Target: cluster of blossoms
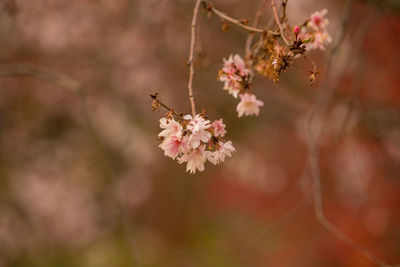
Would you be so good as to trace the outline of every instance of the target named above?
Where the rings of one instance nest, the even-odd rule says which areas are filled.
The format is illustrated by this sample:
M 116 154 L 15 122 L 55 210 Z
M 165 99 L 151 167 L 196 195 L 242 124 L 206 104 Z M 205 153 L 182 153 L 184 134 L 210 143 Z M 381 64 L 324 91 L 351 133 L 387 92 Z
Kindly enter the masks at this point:
M 180 164 L 187 163 L 186 171 L 195 174 L 196 170 L 203 171 L 207 160 L 214 164 L 219 164 L 224 161 L 226 156 L 230 156 L 235 150 L 231 141 L 226 141 L 222 138 L 226 135 L 225 125 L 222 119 L 211 122 L 205 119 L 204 114 L 198 114 L 193 117 L 190 115 L 183 116 L 181 120 L 176 121 L 172 115 L 165 118 L 160 119 L 160 126 L 163 130 L 158 135 L 163 142 L 158 146 L 163 150 L 165 155 L 173 159 L 177 159 Z
M 247 91 L 251 89 L 252 70 L 246 68 L 244 60 L 238 55 L 231 55 L 228 59 L 223 58 L 224 64 L 222 70 L 219 71 L 218 78 L 219 81 L 224 82 L 224 86 L 223 89 L 228 91 L 228 93 L 233 95 L 234 98 L 240 97 L 241 101 L 237 105 L 236 109 L 238 113 L 238 117 L 254 115 L 258 115 L 259 113 L 260 107 L 264 105 L 262 101 L 256 99 L 255 95 L 251 94 Z
M 282 16 L 279 20 L 274 4 L 276 31 L 265 29 L 261 30 L 258 41 L 252 44 L 251 34 L 246 43 L 246 61 L 239 55 L 230 55 L 228 59 L 223 58 L 223 66 L 218 75 L 218 80 L 224 83 L 223 89 L 235 98 L 241 98 L 236 108 L 239 117 L 245 116 L 258 115 L 264 103 L 256 98 L 251 92 L 254 75 L 253 70 L 257 73 L 270 79 L 274 82 L 278 82 L 281 74 L 286 71 L 295 59 L 302 57 L 309 59 L 313 65 L 314 69 L 308 72 L 311 86 L 315 83 L 316 75 L 320 72 L 311 58 L 306 56 L 309 51 L 315 49 L 325 50 L 325 45 L 332 41 L 326 29 L 329 22 L 325 17 L 327 10 L 314 12 L 301 26 L 291 27 L 287 22 L 286 10 L 284 7 Z M 167 156 L 177 160 L 180 164 L 187 163 L 186 171 L 193 173 L 204 170 L 204 165 L 208 160 L 213 164 L 218 164 L 224 161 L 226 156 L 230 157 L 235 150 L 231 142 L 223 139 L 226 133 L 222 119 L 212 122 L 206 119 L 204 112 L 193 116 L 189 115 L 178 114 L 157 100 L 157 94 L 151 96 L 153 100 L 153 111 L 162 106 L 169 110 L 168 114 L 160 120 L 161 131 L 158 136 L 162 142 L 159 146 Z M 192 44 L 189 63 L 191 68 L 188 88 L 192 109 L 192 113 L 196 113 L 192 91 L 194 45 Z M 209 15 L 213 12 L 222 18 L 222 13 L 214 9 L 211 3 L 203 3 Z M 226 31 L 228 24 L 225 20 L 227 16 L 223 14 L 223 27 Z M 244 27 L 247 22 L 241 21 L 238 25 Z M 192 43 L 194 44 L 194 32 L 192 27 Z M 176 116 L 182 119 L 175 120 Z M 252 27 L 245 26 L 247 30 Z M 233 18 L 228 21 L 235 21 Z
M 325 50 L 325 45 L 332 42 L 332 39 L 328 32 L 326 28 L 329 23 L 329 20 L 323 17 L 328 13 L 327 9 L 322 10 L 314 12 L 311 16 L 307 23 L 301 29 L 300 38 L 308 41 L 306 44 L 306 49 L 309 50 L 318 49 Z
M 325 50 L 325 45 L 331 42 L 332 40 L 326 28 L 329 23 L 328 19 L 324 18 L 328 10 L 325 9 L 321 11 L 314 12 L 306 22 L 300 27 L 297 26 L 293 28 L 292 36 L 286 44 L 282 44 L 278 43 L 279 37 L 275 35 L 267 33 L 262 39 L 262 44 L 258 54 L 251 55 L 253 62 L 253 66 L 257 73 L 270 79 L 275 82 L 278 82 L 281 73 L 287 70 L 292 63 L 294 59 L 305 55 L 309 51 L 315 49 Z
M 224 62 L 222 70 L 219 71 L 218 77 L 219 81 L 224 82 L 224 86 L 223 89 L 228 91 L 228 93 L 233 95 L 233 97 L 237 98 L 239 94 L 244 92 L 245 90 L 250 89 L 250 82 L 252 74 L 251 70 L 246 68 L 244 60 L 238 55 L 232 55 L 226 60 L 224 57 L 223 62 Z

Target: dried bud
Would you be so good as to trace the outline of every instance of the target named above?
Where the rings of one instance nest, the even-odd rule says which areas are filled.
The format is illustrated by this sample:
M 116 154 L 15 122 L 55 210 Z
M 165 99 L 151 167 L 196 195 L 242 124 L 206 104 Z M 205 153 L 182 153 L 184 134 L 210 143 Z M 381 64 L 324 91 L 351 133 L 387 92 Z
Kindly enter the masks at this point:
M 309 77 L 309 82 L 311 88 L 314 84 L 316 80 L 317 76 L 317 75 L 321 73 L 321 70 L 316 70 L 316 69 L 313 71 L 308 71 L 307 73 Z
M 153 94 L 150 94 L 150 96 L 152 99 L 152 109 L 153 111 L 157 110 L 160 106 L 160 103 L 157 98 L 158 93 L 157 92 Z
M 240 23 L 246 25 L 249 23 L 249 20 L 247 19 L 242 19 L 241 18 Z
M 314 73 L 310 75 L 309 78 L 310 87 L 314 85 L 316 78 L 316 74 Z
M 160 104 L 158 100 L 157 99 L 153 99 L 152 102 L 152 109 L 153 111 L 157 110 L 160 106 Z
M 224 31 L 228 31 L 229 27 L 230 27 L 228 23 L 228 21 L 227 23 L 224 19 L 222 22 L 222 30 Z

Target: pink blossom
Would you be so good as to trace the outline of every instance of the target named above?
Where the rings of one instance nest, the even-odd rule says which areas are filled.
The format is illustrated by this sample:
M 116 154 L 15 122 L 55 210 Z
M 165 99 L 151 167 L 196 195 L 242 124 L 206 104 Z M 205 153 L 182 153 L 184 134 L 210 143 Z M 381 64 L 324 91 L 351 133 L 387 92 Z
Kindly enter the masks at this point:
M 330 35 L 325 31 L 320 31 L 322 32 L 316 32 L 314 36 L 314 41 L 307 46 L 308 50 L 317 49 L 325 50 L 325 44 L 331 43 L 332 40 Z
M 159 134 L 163 140 L 159 147 L 164 151 L 164 155 L 178 160 L 178 163 L 186 162 L 187 164 L 186 170 L 194 174 L 197 170 L 202 171 L 205 169 L 204 165 L 207 160 L 214 164 L 218 164 L 224 161 L 225 156 L 231 156 L 231 153 L 235 150 L 232 145 L 231 141 L 225 142 L 225 144 L 221 138 L 226 135 L 225 125 L 222 119 L 216 120 L 212 123 L 201 114 L 197 114 L 193 117 L 192 115 L 186 115 L 183 117 L 184 121 L 177 122 L 173 119 L 168 119 L 164 118 L 160 120 L 160 127 L 164 130 Z M 213 135 L 213 142 L 209 141 Z M 217 149 L 216 152 L 212 150 Z
M 324 30 L 327 25 L 329 24 L 329 20 L 323 17 L 328 13 L 327 9 L 323 9 L 323 10 L 312 13 L 310 19 L 308 23 L 308 26 L 313 28 L 317 31 Z
M 172 135 L 164 140 L 159 146 L 164 152 L 165 155 L 174 159 L 180 154 L 178 153 L 184 153 L 188 148 L 188 144 L 182 140 L 182 138 L 177 135 Z
M 178 132 L 182 130 L 182 126 L 172 118 L 173 119 L 167 120 L 166 118 L 162 118 L 161 120 L 160 118 L 160 128 L 165 129 L 161 132 L 160 132 L 158 136 L 163 137 L 167 137 L 171 135 L 177 134 Z
M 205 145 L 202 145 L 198 147 L 198 149 L 193 150 L 193 151 L 183 155 L 179 158 L 178 159 L 178 163 L 181 164 L 185 162 L 187 162 L 186 172 L 187 171 L 188 171 L 193 174 L 197 171 L 195 170 L 204 171 L 204 162 L 205 164 L 207 158 L 206 156 Z
M 196 114 L 194 118 L 190 115 L 188 115 L 184 116 L 185 119 L 190 120 L 188 124 L 187 129 L 191 130 L 193 133 L 208 129 L 209 128 L 211 127 L 210 121 L 209 120 L 205 120 L 204 117 L 199 114 Z
M 207 160 L 209 160 L 212 164 L 217 165 L 218 163 L 218 161 L 216 157 L 216 151 L 205 151 L 205 155 Z
M 233 56 L 231 54 L 230 57 L 226 60 L 225 58 L 223 59 L 224 63 L 223 69 L 222 69 L 224 73 L 233 74 L 237 74 L 240 76 L 246 76 L 250 74 L 250 70 L 246 68 L 244 60 L 238 55 L 237 54 Z
M 188 120 L 190 120 L 188 124 L 187 129 L 191 131 L 191 133 L 185 137 L 188 144 L 194 149 L 200 146 L 201 142 L 207 143 L 211 137 L 211 132 L 207 131 L 206 130 L 211 127 L 210 121 L 209 120 L 205 120 L 200 114 L 196 114 L 194 118 L 190 115 L 186 115 L 184 118 Z
M 219 76 L 219 80 L 225 83 L 223 89 L 229 91 L 227 92 L 235 97 L 236 99 L 242 88 L 242 78 L 236 74 L 234 74 L 224 73 Z
M 225 136 L 226 132 L 225 127 L 227 126 L 223 123 L 223 119 L 219 119 L 221 120 L 217 120 L 212 123 L 212 126 L 214 130 L 214 136 L 216 137 L 220 136 L 221 137 Z
M 191 134 L 186 137 L 187 143 L 194 149 L 199 147 L 201 143 L 201 142 L 208 143 L 211 137 L 211 133 L 207 131 L 201 130 L 202 131 L 198 131 Z
M 236 99 L 242 89 L 244 81 L 248 78 L 252 71 L 246 68 L 244 60 L 238 55 L 230 55 L 229 59 L 223 59 L 224 63 L 221 74 L 219 75 L 218 79 L 224 83 L 223 89 L 228 91 L 228 93 L 233 95 Z
M 224 143 L 223 142 L 219 142 L 219 149 L 216 151 L 215 152 L 214 156 L 216 160 L 218 163 L 223 162 L 224 162 L 226 156 L 232 157 L 231 156 L 232 152 L 236 151 L 235 150 L 235 148 L 233 146 L 231 141 L 228 141 Z
M 238 117 L 242 117 L 244 115 L 248 116 L 253 115 L 258 115 L 259 113 L 260 107 L 264 105 L 265 104 L 261 101 L 256 99 L 255 95 L 247 93 L 239 95 L 242 101 L 238 104 L 236 109 L 238 113 Z
M 206 157 L 209 161 L 215 165 L 219 164 L 222 162 L 224 162 L 226 156 L 232 157 L 231 156 L 233 151 L 234 153 L 235 149 L 232 145 L 232 141 L 228 141 L 224 143 L 220 141 L 218 144 L 218 149 L 215 151 L 214 152 L 208 151 L 204 152 L 206 153 Z

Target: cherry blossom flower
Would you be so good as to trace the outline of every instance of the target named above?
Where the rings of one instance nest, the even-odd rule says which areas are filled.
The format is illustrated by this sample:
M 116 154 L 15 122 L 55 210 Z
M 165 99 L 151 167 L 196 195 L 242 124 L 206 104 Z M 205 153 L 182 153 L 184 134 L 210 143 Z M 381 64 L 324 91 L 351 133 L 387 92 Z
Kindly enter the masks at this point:
M 178 163 L 181 164 L 185 162 L 187 162 L 186 172 L 187 171 L 188 171 L 193 174 L 197 171 L 195 170 L 204 171 L 204 164 L 206 161 L 205 145 L 201 145 L 198 149 L 193 150 L 189 153 L 185 154 L 179 158 L 178 159 Z
M 231 141 L 228 141 L 224 143 L 223 142 L 219 142 L 219 149 L 214 152 L 214 156 L 216 160 L 218 163 L 223 162 L 224 162 L 226 156 L 227 156 L 231 157 L 232 153 L 236 150 L 235 149 L 233 146 Z
M 180 135 L 174 135 L 170 136 L 163 141 L 159 146 L 164 152 L 165 155 L 174 159 L 180 154 L 178 153 L 183 153 L 188 150 L 188 144 L 184 141 L 182 139 L 181 132 Z
M 160 120 L 160 128 L 163 129 L 159 135 L 161 137 L 162 143 L 158 146 L 164 151 L 164 155 L 178 160 L 178 163 L 187 163 L 186 171 L 193 173 L 204 170 L 204 165 L 207 160 L 214 164 L 218 164 L 224 161 L 226 156 L 231 156 L 231 153 L 235 151 L 231 141 L 226 141 L 221 138 L 226 135 L 225 125 L 222 119 L 217 120 L 212 123 L 208 120 L 206 120 L 203 114 L 197 114 L 193 117 L 192 115 L 185 115 L 182 120 L 176 121 L 172 118 L 168 119 L 164 118 Z
M 239 95 L 242 101 L 238 104 L 236 109 L 238 113 L 238 117 L 242 117 L 244 115 L 248 116 L 253 115 L 258 115 L 259 113 L 260 107 L 264 105 L 265 104 L 261 101 L 256 99 L 255 95 L 247 93 Z
M 207 143 L 211 137 L 211 133 L 206 130 L 211 127 L 210 121 L 209 120 L 205 120 L 200 114 L 196 114 L 194 118 L 190 115 L 187 115 L 183 118 L 190 120 L 187 126 L 187 129 L 191 131 L 190 135 L 186 137 L 187 141 L 188 144 L 194 149 L 200 146 L 201 142 Z
M 249 75 L 251 71 L 245 67 L 245 63 L 243 59 L 238 55 L 237 54 L 233 56 L 231 54 L 227 61 L 225 58 L 223 59 L 224 63 L 223 72 L 230 74 L 237 74 L 242 77 L 245 76 Z
M 160 132 L 158 136 L 161 137 L 166 137 L 177 133 L 182 130 L 182 126 L 172 118 L 173 119 L 167 120 L 166 118 L 162 118 L 161 120 L 160 118 L 160 128 L 165 129 L 161 132 Z
M 249 79 L 252 71 L 246 68 L 244 60 L 238 55 L 230 55 L 229 59 L 223 59 L 224 63 L 223 67 L 219 74 L 218 79 L 224 83 L 223 89 L 228 91 L 229 94 L 231 94 L 236 98 L 243 89 L 245 81 Z
M 325 46 L 324 45 L 332 42 L 331 36 L 326 32 L 325 31 L 323 32 L 319 32 L 315 33 L 314 37 L 314 41 L 307 46 L 308 50 L 317 49 L 325 50 Z
M 312 13 L 310 19 L 308 23 L 308 26 L 313 28 L 317 31 L 319 31 L 324 30 L 329 23 L 329 20 L 323 17 L 328 13 L 327 9 L 323 9 L 323 10 Z
M 228 91 L 229 94 L 233 95 L 234 98 L 237 98 L 238 94 L 239 94 L 241 89 L 242 89 L 242 78 L 239 76 L 235 74 L 229 74 L 223 73 L 219 76 L 219 80 L 223 82 L 224 82 L 224 84 L 223 89 Z
M 200 146 L 201 142 L 208 143 L 211 137 L 211 133 L 207 131 L 202 130 L 191 134 L 187 139 L 187 143 L 194 149 Z
M 205 130 L 211 127 L 210 121 L 209 120 L 205 120 L 204 117 L 199 114 L 196 114 L 194 118 L 190 115 L 187 115 L 183 117 L 187 120 L 190 120 L 188 124 L 187 129 L 191 130 L 194 133 L 204 130 Z
M 325 50 L 325 44 L 331 43 L 332 39 L 328 32 L 326 28 L 329 23 L 328 19 L 324 18 L 328 11 L 325 9 L 323 10 L 314 12 L 310 17 L 306 27 L 302 27 L 299 37 L 304 40 L 311 40 L 311 42 L 306 43 L 306 49 L 309 50 L 318 49 Z
M 226 125 L 223 123 L 223 119 L 219 119 L 221 120 L 217 120 L 212 123 L 212 126 L 214 130 L 214 136 L 217 137 L 225 137 L 223 136 L 227 133 L 225 129 Z

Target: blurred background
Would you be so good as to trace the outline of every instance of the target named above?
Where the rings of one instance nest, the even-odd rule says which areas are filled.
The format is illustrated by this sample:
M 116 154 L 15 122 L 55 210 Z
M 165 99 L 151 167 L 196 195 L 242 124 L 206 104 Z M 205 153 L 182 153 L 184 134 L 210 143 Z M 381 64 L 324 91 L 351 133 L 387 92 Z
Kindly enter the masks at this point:
M 194 0 L 0 0 L 0 266 L 39 266 L 43 267 L 76 266 L 94 267 L 127 266 L 375 266 L 352 248 L 339 241 L 321 226 L 314 216 L 310 173 L 307 163 L 307 116 L 318 92 L 328 76 L 335 91 L 325 116 L 316 119 L 324 124 L 320 144 L 320 164 L 325 214 L 342 231 L 389 263 L 400 263 L 400 53 L 400 9 L 398 1 L 355 1 L 345 38 L 327 74 L 324 70 L 333 45 L 329 45 L 326 52 L 313 50 L 310 54 L 322 70 L 321 79 L 310 89 L 306 72 L 312 68 L 307 60 L 299 59 L 277 84 L 259 76 L 255 77 L 254 92 L 265 104 L 259 116 L 238 119 L 235 109 L 237 101 L 226 93 L 216 78 L 224 57 L 234 54 L 243 54 L 247 32 L 232 25 L 227 32 L 222 31 L 220 19 L 200 11 L 194 88 L 198 110 L 205 108 L 211 120 L 223 118 L 237 152 L 221 166 L 207 165 L 205 171 L 191 175 L 185 172 L 185 166 L 164 156 L 156 140 L 163 111 L 152 112 L 150 94 L 158 91 L 160 100 L 180 111 L 190 113 L 187 91 L 190 26 Z M 333 44 L 338 42 L 345 1 L 321 0 L 288 0 L 288 16 L 290 25 L 301 24 L 314 11 L 327 8 Z M 234 17 L 252 19 L 262 0 L 218 0 L 213 5 Z M 264 26 L 273 15 L 267 9 L 261 22 Z

